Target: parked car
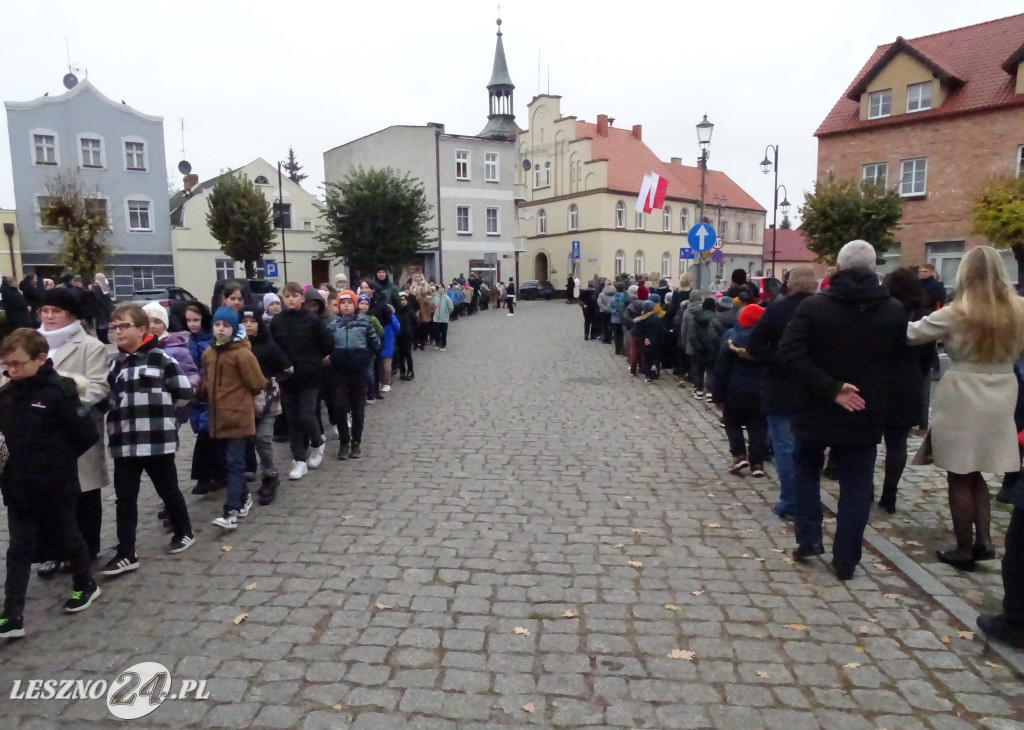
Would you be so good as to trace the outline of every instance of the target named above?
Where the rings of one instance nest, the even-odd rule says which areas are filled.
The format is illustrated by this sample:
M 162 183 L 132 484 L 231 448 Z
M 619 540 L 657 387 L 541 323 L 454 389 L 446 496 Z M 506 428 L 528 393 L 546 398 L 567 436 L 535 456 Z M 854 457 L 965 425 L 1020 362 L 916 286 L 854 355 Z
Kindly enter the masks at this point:
M 247 283 L 252 294 L 261 300 L 264 294 L 269 293 L 278 293 L 278 287 L 274 282 L 264 279 L 247 279 L 241 280 Z
M 545 280 L 527 280 L 520 283 L 519 291 L 519 298 L 525 300 L 534 300 L 540 298 L 551 300 L 555 294 L 555 288 L 551 281 Z
M 187 302 L 198 301 L 196 297 L 188 291 L 179 287 L 167 287 L 165 288 L 136 290 L 130 299 L 131 302 L 143 306 L 153 301 L 159 301 L 164 307 L 170 307 L 172 302 Z

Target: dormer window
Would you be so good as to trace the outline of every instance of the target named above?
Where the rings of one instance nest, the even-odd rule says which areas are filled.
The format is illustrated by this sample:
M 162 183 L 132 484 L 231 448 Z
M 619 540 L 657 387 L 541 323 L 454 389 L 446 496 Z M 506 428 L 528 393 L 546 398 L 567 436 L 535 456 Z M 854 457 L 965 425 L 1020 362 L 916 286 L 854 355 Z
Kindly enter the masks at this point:
M 917 83 L 908 85 L 907 90 L 907 113 L 927 110 L 932 108 L 932 93 L 931 89 L 932 85 L 930 81 L 929 82 Z
M 886 89 L 869 93 L 868 118 L 873 119 L 887 117 L 891 115 L 892 95 L 892 89 Z
M 263 185 L 265 186 L 270 184 L 268 178 L 263 175 L 258 175 L 253 182 L 257 185 Z

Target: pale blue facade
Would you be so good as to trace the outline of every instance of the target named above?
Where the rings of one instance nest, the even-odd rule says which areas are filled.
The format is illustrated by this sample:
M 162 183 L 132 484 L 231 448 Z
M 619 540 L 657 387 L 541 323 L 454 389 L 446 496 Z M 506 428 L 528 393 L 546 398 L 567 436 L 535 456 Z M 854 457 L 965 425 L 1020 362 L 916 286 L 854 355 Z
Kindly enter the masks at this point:
M 41 97 L 29 102 L 4 102 L 6 106 L 23 270 L 52 278 L 61 274 L 53 259 L 60 234 L 41 228 L 39 214 L 40 204 L 45 202 L 47 182 L 60 172 L 78 174 L 86 190 L 95 191 L 96 206 L 106 208 L 113 257 L 104 270 L 113 281 L 118 299 L 130 297 L 134 290 L 174 284 L 170 223 L 166 214 L 168 207 L 167 171 L 162 118 L 143 114 L 122 103 L 106 98 L 86 79 L 64 94 Z

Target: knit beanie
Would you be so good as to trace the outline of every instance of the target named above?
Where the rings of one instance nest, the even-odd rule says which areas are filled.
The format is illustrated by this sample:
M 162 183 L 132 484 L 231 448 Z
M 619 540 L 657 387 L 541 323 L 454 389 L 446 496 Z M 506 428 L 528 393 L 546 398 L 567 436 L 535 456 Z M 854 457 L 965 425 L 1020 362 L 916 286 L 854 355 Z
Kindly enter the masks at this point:
M 661 301 L 661 297 L 657 293 L 651 292 L 653 293 L 649 293 L 648 300 L 649 301 L 655 304 L 659 304 Z
M 647 313 L 653 311 L 655 307 L 655 302 L 648 300 L 643 302 L 642 308 L 643 312 Z
M 159 319 L 164 324 L 165 328 L 169 328 L 169 318 L 166 308 L 157 301 L 151 301 L 144 306 L 143 310 L 149 318 Z
M 281 305 L 281 301 L 277 293 L 269 292 L 263 295 L 263 308 L 265 312 L 269 308 L 270 304 L 275 302 Z
M 724 312 L 733 309 L 733 299 L 726 297 L 719 297 L 716 302 L 716 307 L 718 312 Z
M 704 311 L 715 311 L 715 300 L 709 297 L 703 300 L 701 309 Z
M 347 300 L 352 301 L 354 305 L 356 302 L 356 294 L 351 290 L 346 289 L 339 292 L 338 297 L 338 305 L 343 300 Z
M 738 322 L 741 327 L 751 327 L 758 321 L 764 312 L 763 308 L 755 304 L 750 304 L 742 308 L 738 316 Z
M 234 332 L 238 334 L 239 328 L 239 320 L 238 315 L 231 307 L 221 306 L 215 312 L 212 320 L 214 323 L 218 321 L 223 321 L 229 324 Z
M 357 298 L 357 303 L 365 301 L 365 302 L 370 303 L 371 300 L 370 297 L 365 294 L 359 294 Z
M 696 290 L 690 292 L 688 299 L 689 303 L 702 302 L 703 298 L 704 298 L 701 292 Z
M 634 284 L 627 288 L 627 292 L 631 299 L 636 299 L 637 296 L 638 286 Z

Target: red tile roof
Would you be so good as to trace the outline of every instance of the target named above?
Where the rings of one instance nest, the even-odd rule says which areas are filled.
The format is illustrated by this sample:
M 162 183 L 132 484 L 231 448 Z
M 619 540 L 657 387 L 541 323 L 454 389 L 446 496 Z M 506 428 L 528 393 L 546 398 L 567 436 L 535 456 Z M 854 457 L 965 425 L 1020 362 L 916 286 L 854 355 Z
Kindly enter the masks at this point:
M 694 201 L 700 201 L 700 168 L 661 161 L 641 139 L 637 139 L 630 129 L 608 126 L 607 136 L 599 135 L 596 124 L 576 120 L 576 138 L 591 138 L 592 160 L 608 160 L 608 189 L 639 195 L 643 175 L 654 172 L 668 179 L 667 199 Z M 726 199 L 724 206 L 764 212 L 763 207 L 723 172 L 709 169 L 706 176 L 706 205 L 718 195 Z
M 1016 66 L 1009 63 L 1021 51 L 1024 38 L 1024 14 L 908 40 L 899 37 L 894 43 L 879 46 L 816 131 L 814 136 L 820 136 L 923 121 L 993 108 L 1024 105 L 1024 94 L 1015 93 Z M 902 50 L 921 61 L 947 84 L 948 92 L 941 106 L 927 111 L 910 114 L 897 114 L 883 119 L 861 120 L 859 97 L 870 81 L 892 56 Z
M 799 229 L 781 229 L 777 231 L 776 249 L 776 261 L 816 263 L 816 256 L 808 249 L 804 235 Z M 762 257 L 765 262 L 771 261 L 772 251 L 773 232 L 770 228 L 765 231 L 763 242 L 763 250 Z

